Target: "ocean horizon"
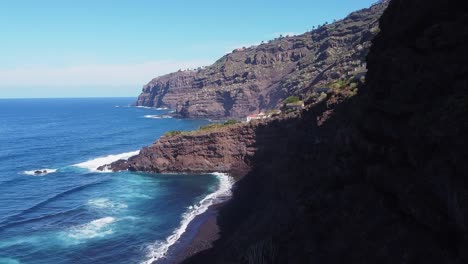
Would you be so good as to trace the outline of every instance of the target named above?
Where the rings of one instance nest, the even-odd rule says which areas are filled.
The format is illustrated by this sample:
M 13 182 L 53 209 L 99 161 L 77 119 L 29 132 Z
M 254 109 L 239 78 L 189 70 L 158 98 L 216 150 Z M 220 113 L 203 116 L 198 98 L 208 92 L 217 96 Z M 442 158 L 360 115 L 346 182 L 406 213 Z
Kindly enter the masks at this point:
M 179 239 L 195 216 L 201 214 L 218 199 L 230 195 L 231 181 L 228 176 L 221 174 L 186 175 L 182 174 L 154 174 L 130 172 L 99 172 L 96 167 L 138 154 L 140 148 L 149 145 L 166 132 L 172 130 L 193 130 L 210 121 L 199 119 L 184 120 L 171 118 L 169 109 L 156 109 L 131 106 L 135 98 L 107 98 L 3 98 L 0 102 L 0 263 L 149 263 L 167 256 L 170 249 Z

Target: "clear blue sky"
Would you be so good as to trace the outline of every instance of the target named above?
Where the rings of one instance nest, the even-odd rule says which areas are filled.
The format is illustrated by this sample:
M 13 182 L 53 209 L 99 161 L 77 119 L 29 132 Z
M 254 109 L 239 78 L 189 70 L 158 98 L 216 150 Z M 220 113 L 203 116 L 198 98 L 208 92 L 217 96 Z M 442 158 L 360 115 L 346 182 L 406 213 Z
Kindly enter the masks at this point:
M 290 0 L 286 1 L 266 0 L 240 0 L 234 1 L 212 0 L 184 1 L 132 0 L 125 1 L 93 0 L 60 0 L 22 1 L 0 0 L 0 98 L 17 97 L 56 97 L 137 96 L 142 86 L 152 78 L 178 69 L 210 64 L 226 53 L 237 47 L 254 44 L 271 39 L 281 34 L 302 33 L 315 25 L 342 18 L 352 11 L 369 6 L 377 0 Z

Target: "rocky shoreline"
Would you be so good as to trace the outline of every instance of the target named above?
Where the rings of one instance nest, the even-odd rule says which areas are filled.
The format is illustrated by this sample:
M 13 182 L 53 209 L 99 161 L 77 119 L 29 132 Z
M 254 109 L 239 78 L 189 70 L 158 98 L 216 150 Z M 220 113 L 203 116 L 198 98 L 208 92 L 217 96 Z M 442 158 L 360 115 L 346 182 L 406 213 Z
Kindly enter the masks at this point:
M 207 212 L 197 217 L 188 228 L 190 230 L 181 239 L 177 247 L 170 252 L 170 256 L 164 261 L 154 264 L 176 264 L 181 263 L 187 259 L 201 252 L 212 248 L 215 241 L 220 238 L 220 230 L 217 221 L 218 214 L 223 205 L 224 204 L 218 204 L 210 207 Z
M 123 171 L 127 170 L 154 173 L 181 173 L 194 174 L 218 172 L 231 174 L 237 181 L 248 173 L 254 165 L 254 157 L 258 150 L 259 146 L 279 144 L 282 140 L 277 137 L 288 128 L 285 124 L 299 122 L 305 112 L 312 111 L 317 115 L 317 124 L 324 123 L 333 111 L 333 107 L 352 95 L 352 90 L 343 86 L 343 90 L 332 90 L 325 96 L 318 95 L 306 102 L 304 110 L 298 110 L 273 117 L 234 124 L 223 127 L 210 129 L 164 135 L 151 145 L 141 149 L 138 155 L 101 166 L 97 170 Z
M 239 172 L 232 199 L 220 208 L 217 219 L 220 235 L 211 248 L 198 253 L 182 263 L 430 263 L 466 263 L 468 259 L 468 206 L 466 177 L 468 170 L 466 159 L 468 152 L 467 71 L 465 65 L 468 60 L 466 14 L 454 1 L 430 0 L 392 0 L 380 21 L 380 32 L 373 41 L 367 59 L 368 72 L 364 83 L 355 95 L 355 87 L 345 85 L 306 105 L 304 110 L 261 122 L 240 124 L 218 130 L 163 137 L 136 157 L 110 165 L 110 169 L 125 169 L 158 172 L 182 171 L 196 173 L 219 169 L 226 172 Z
M 156 173 L 174 173 L 172 172 L 195 174 L 217 172 L 228 173 L 237 178 L 241 177 L 247 173 L 251 165 L 251 159 L 255 151 L 255 138 L 254 134 L 255 128 L 261 124 L 261 122 L 250 122 L 252 123 L 237 124 L 221 129 L 215 129 L 208 131 L 196 131 L 173 136 L 164 136 L 150 146 L 141 149 L 139 154 L 126 160 L 120 160 L 111 164 L 105 165 L 97 169 L 102 170 L 106 169 L 116 171 L 124 170 L 149 172 Z

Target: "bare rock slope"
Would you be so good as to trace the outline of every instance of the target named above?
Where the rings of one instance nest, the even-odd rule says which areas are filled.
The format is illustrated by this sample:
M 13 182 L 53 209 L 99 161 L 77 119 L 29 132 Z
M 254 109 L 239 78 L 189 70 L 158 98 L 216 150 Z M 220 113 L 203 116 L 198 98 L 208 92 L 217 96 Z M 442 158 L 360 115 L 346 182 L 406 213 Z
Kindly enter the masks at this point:
M 156 78 L 144 86 L 143 90 L 136 103 L 140 106 L 157 107 L 168 107 L 176 110 L 180 117 L 240 118 L 263 110 L 275 108 L 279 101 L 289 96 L 294 95 L 302 96 L 315 87 L 326 85 L 334 81 L 341 80 L 363 75 L 366 70 L 364 61 L 372 39 L 378 32 L 378 19 L 387 5 L 387 0 L 371 7 L 355 12 L 343 19 L 330 24 L 324 25 L 315 30 L 301 35 L 284 37 L 257 46 L 239 49 L 221 58 L 211 66 L 197 70 L 180 71 Z

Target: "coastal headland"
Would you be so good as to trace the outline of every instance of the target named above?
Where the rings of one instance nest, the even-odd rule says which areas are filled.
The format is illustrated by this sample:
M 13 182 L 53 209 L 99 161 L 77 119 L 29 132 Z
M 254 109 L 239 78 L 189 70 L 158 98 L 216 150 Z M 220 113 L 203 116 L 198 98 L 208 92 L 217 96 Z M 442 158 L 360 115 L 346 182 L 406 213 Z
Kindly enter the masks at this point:
M 217 90 L 206 83 L 209 79 L 199 80 L 195 72 L 176 73 L 153 80 L 143 91 L 138 104 L 174 107 L 182 117 L 203 117 L 212 114 L 217 117 L 239 117 L 280 104 L 284 99 L 294 95 L 304 102 L 304 108 L 284 113 L 279 116 L 208 130 L 165 136 L 129 160 L 110 164 L 108 168 L 155 172 L 180 171 L 190 173 L 220 171 L 235 174 L 237 181 L 233 189 L 233 197 L 219 209 L 216 225 L 220 235 L 209 250 L 200 251 L 182 263 L 464 263 L 468 261 L 468 204 L 466 183 L 468 147 L 466 60 L 468 60 L 466 14 L 455 1 L 392 0 L 379 3 L 388 6 L 381 18 L 365 61 L 367 69 L 365 80 L 340 76 L 337 80 L 323 79 L 330 90 L 323 94 L 313 93 L 316 86 L 313 80 L 304 90 L 291 89 L 281 97 L 267 89 L 262 104 L 256 102 L 251 110 L 243 105 L 250 105 L 249 100 L 234 99 L 231 88 L 221 82 Z M 213 88 L 213 94 L 227 100 L 219 100 L 207 93 L 190 93 L 192 87 L 207 91 Z M 175 100 L 180 91 L 194 98 L 181 103 Z M 310 32 L 310 37 L 329 30 L 330 26 Z M 217 103 L 212 107 L 194 107 L 208 101 Z M 223 57 L 224 68 L 234 55 Z M 249 78 L 248 74 L 227 80 L 234 83 L 237 78 Z M 238 93 L 239 98 L 252 93 L 243 91 Z M 250 98 L 260 98 L 261 91 Z M 289 54 L 286 58 L 303 58 Z M 207 73 L 214 67 L 200 72 Z

